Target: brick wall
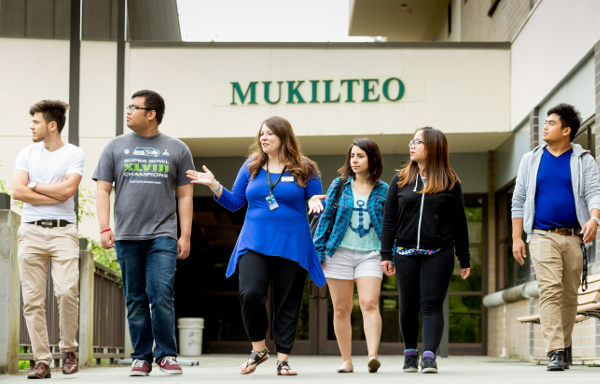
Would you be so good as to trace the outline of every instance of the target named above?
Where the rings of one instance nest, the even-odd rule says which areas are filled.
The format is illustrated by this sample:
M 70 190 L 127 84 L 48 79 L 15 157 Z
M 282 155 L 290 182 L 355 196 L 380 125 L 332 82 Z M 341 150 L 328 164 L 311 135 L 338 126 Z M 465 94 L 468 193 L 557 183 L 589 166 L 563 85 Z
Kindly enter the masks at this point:
M 530 361 L 545 358 L 545 345 L 542 335 L 540 325 L 528 323 L 524 324 L 516 321 L 516 317 L 539 313 L 537 299 L 523 300 L 500 306 L 488 308 L 488 355 Z M 597 331 L 600 327 L 600 319 L 591 318 L 575 324 L 572 337 L 573 353 L 576 362 L 583 360 L 596 360 L 599 356 Z

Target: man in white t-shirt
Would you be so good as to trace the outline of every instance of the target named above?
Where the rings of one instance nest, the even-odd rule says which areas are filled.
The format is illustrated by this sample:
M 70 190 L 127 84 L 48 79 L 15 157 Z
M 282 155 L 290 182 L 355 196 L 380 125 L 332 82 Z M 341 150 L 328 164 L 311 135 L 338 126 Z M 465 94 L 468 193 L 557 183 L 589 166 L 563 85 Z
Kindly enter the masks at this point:
M 84 155 L 80 148 L 63 142 L 60 135 L 65 123 L 68 104 L 60 101 L 43 100 L 30 107 L 32 139 L 34 143 L 21 150 L 17 157 L 13 179 L 13 198 L 24 202 L 21 224 L 18 231 L 18 256 L 23 302 L 23 312 L 32 346 L 35 364 L 28 375 L 29 379 L 49 378 L 52 355 L 49 346 L 45 307 L 48 267 L 50 263 L 55 295 L 59 306 L 60 349 L 62 353 L 62 373 L 71 374 L 78 371 L 76 352 L 78 345 L 76 338 L 78 327 L 79 252 L 77 222 L 73 197 L 76 193 L 83 173 Z

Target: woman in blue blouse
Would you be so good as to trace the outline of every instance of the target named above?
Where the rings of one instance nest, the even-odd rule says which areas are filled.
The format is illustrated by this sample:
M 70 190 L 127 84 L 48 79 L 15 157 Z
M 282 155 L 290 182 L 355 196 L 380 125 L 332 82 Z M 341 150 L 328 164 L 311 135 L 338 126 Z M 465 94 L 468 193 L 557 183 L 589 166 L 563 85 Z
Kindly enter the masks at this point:
M 379 309 L 379 299 L 382 276 L 379 251 L 383 208 L 389 185 L 379 179 L 384 168 L 379 148 L 374 141 L 367 138 L 353 141 L 349 149 L 344 165 L 337 171 L 342 175 L 334 180 L 328 190 L 325 208 L 314 236 L 314 243 L 323 266 L 334 309 L 334 329 L 343 361 L 337 372 L 342 373 L 353 373 L 351 353 L 352 338 L 351 317 L 353 302 L 354 283 L 356 281 L 369 358 L 368 363 L 368 372 L 375 373 L 380 366 L 378 355 L 382 321 Z M 332 201 L 341 182 L 344 184 L 338 207 L 334 218 Z M 330 236 L 325 233 L 332 219 L 334 223 Z
M 239 275 L 240 302 L 244 327 L 252 343 L 252 351 L 248 361 L 241 365 L 239 373 L 246 374 L 253 373 L 257 366 L 269 358 L 269 351 L 265 343 L 268 321 L 265 303 L 267 299 L 269 283 L 272 283 L 273 320 L 272 333 L 278 354 L 277 375 L 297 375 L 296 371 L 291 369 L 288 360 L 295 338 L 298 317 L 307 271 L 311 279 L 320 287 L 326 282 L 311 238 L 306 209 L 307 200 L 311 214 L 322 210 L 322 188 L 318 169 L 315 163 L 302 155 L 291 125 L 286 119 L 275 116 L 264 121 L 256 138 L 257 149 L 251 154 L 240 169 L 231 191 L 224 188 L 204 165 L 204 172 L 188 171 L 187 176 L 195 182 L 208 186 L 215 195 L 216 201 L 231 211 L 239 210 L 247 201 L 248 206 L 245 220 L 229 263 L 226 276 L 230 277 L 234 272 Z

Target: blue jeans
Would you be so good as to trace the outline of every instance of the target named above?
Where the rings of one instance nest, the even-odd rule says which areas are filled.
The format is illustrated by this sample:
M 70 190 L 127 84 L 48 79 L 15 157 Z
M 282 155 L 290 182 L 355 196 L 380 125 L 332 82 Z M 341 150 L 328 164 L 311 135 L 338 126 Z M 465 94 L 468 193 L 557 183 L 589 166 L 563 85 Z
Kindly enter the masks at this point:
M 174 280 L 177 252 L 177 241 L 171 237 L 163 236 L 154 239 L 144 240 L 121 240 L 115 242 L 117 256 L 122 272 L 123 286 L 126 300 L 127 316 L 133 349 L 131 358 L 144 360 L 151 364 L 153 360 L 153 341 L 156 345 L 155 356 L 157 364 L 164 357 L 177 355 L 177 350 L 175 334 L 174 287 Z M 150 317 L 150 303 L 152 312 Z

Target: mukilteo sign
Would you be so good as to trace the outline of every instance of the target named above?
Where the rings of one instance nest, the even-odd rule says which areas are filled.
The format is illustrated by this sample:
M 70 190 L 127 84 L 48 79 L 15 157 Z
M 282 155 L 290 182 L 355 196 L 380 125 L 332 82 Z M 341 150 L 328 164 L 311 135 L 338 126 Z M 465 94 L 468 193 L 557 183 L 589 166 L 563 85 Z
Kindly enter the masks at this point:
M 405 85 L 399 78 L 390 77 L 386 79 L 371 78 L 332 80 L 303 80 L 269 81 L 231 82 L 232 95 L 230 105 L 289 104 L 345 103 L 374 103 L 382 101 L 395 102 L 401 100 L 405 92 Z

